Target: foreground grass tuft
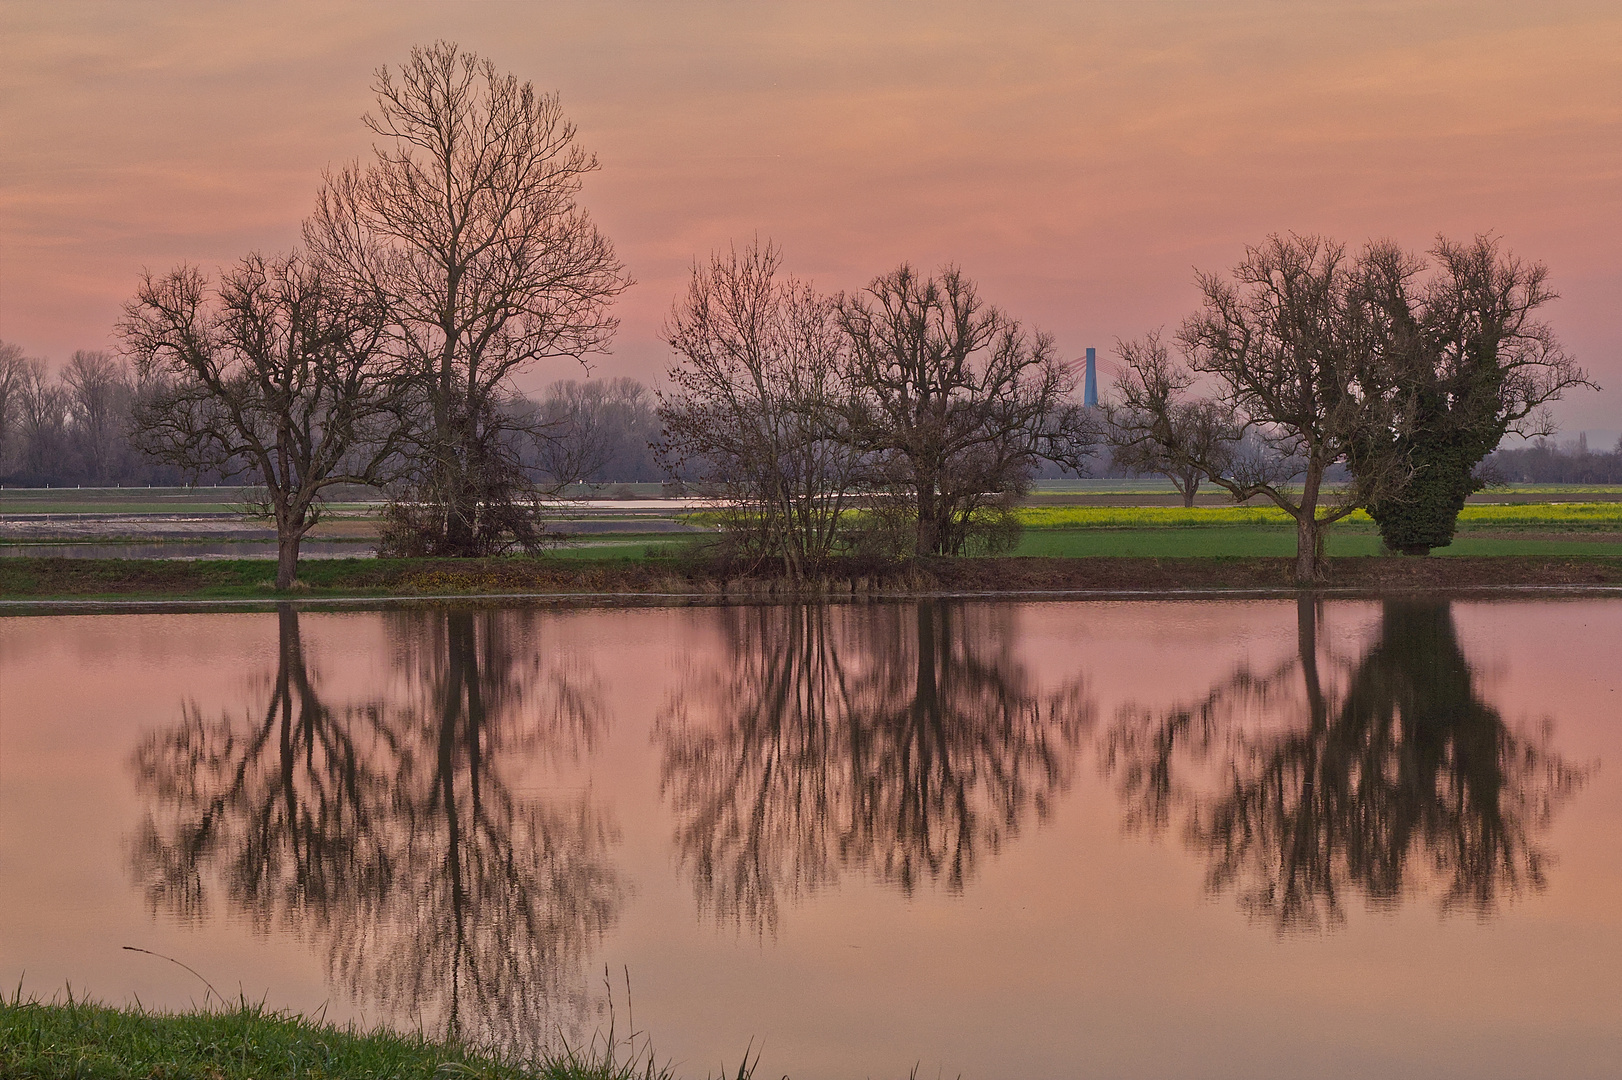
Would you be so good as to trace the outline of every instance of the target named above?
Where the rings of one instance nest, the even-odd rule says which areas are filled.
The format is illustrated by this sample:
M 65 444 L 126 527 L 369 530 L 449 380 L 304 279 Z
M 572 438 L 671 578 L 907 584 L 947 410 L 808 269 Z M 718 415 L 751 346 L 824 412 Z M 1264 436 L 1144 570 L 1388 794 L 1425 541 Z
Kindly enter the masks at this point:
M 368 1032 L 331 1026 L 246 1003 L 232 1010 L 171 1013 L 115 1008 L 71 999 L 48 1003 L 16 1000 L 0 1001 L 0 1076 L 12 1080 L 352 1080 L 673 1080 L 668 1068 L 655 1067 L 651 1053 L 632 1054 L 629 1060 L 615 1060 L 612 1043 L 585 1051 L 571 1050 L 530 1065 L 510 1062 L 458 1046 L 382 1030 Z M 753 1071 L 747 1057 L 737 1076 L 745 1080 Z

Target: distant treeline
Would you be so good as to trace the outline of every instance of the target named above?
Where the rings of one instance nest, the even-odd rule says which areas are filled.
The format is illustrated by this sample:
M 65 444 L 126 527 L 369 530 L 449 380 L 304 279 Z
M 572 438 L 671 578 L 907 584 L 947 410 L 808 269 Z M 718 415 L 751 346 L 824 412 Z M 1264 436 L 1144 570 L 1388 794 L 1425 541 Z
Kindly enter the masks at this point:
M 26 357 L 18 346 L 0 342 L 0 482 L 10 486 L 130 486 L 182 484 L 188 480 L 178 468 L 153 461 L 133 447 L 131 423 L 138 388 L 127 363 L 105 352 L 79 351 L 53 378 L 44 360 Z M 195 477 L 202 483 L 216 482 L 217 475 Z
M 24 487 L 127 487 L 217 483 L 225 479 L 214 469 L 191 475 L 142 453 L 134 437 L 133 417 L 142 389 L 130 365 L 120 356 L 100 351 L 78 351 L 53 377 L 44 360 L 27 357 L 18 346 L 0 342 L 0 484 Z M 539 481 L 609 483 L 659 482 L 667 477 L 654 460 L 652 445 L 659 435 L 655 395 L 648 386 L 631 378 L 600 380 L 559 380 L 538 397 L 509 401 L 508 409 L 545 422 L 538 428 L 550 436 L 533 440 L 520 451 L 525 464 Z
M 1622 439 L 1609 451 L 1594 452 L 1590 449 L 1585 435 L 1580 435 L 1573 443 L 1563 446 L 1548 438 L 1539 438 L 1522 447 L 1510 449 L 1500 448 L 1486 458 L 1478 470 L 1478 475 L 1490 482 L 1545 484 L 1622 484 Z
M 190 476 L 141 452 L 133 441 L 131 420 L 141 390 L 128 363 L 107 352 L 80 351 L 53 377 L 43 360 L 26 357 L 18 346 L 0 343 L 0 483 L 10 486 L 165 486 L 223 481 L 213 470 Z M 536 440 L 522 450 L 523 461 L 538 480 L 601 483 L 646 483 L 671 479 L 655 460 L 653 448 L 659 437 L 656 394 L 645 384 L 632 378 L 557 380 L 540 397 L 517 399 L 508 407 L 542 420 L 553 438 Z M 1544 437 L 1515 448 L 1501 448 L 1488 457 L 1477 472 L 1491 482 L 1550 484 L 1622 484 L 1622 440 L 1609 451 L 1591 451 L 1584 435 L 1566 444 Z M 1106 449 L 1095 458 L 1088 473 L 1096 477 L 1127 477 L 1138 473 L 1114 462 Z M 1034 477 L 1049 480 L 1070 474 L 1045 461 Z

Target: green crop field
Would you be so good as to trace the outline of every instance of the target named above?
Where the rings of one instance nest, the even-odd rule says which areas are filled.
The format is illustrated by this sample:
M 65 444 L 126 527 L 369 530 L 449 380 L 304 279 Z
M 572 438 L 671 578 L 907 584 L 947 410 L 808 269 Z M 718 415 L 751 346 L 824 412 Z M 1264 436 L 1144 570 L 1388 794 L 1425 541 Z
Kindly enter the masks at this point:
M 697 538 L 692 534 L 652 533 L 643 534 L 627 533 L 611 533 L 571 538 L 559 546 L 548 550 L 548 557 L 566 559 L 618 559 L 631 560 L 647 558 L 651 554 L 671 554 L 693 544 Z

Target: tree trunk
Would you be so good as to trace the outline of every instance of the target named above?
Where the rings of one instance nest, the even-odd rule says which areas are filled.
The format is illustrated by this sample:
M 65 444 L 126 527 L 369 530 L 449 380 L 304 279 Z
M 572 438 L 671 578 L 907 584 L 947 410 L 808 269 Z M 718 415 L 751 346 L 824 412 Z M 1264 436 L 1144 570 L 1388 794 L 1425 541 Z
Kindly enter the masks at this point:
M 917 511 L 915 553 L 919 557 L 935 554 L 940 543 L 940 532 L 937 511 L 937 500 L 935 492 L 920 480 L 917 498 Z
M 1322 554 L 1322 526 L 1315 515 L 1325 465 L 1314 459 L 1309 459 L 1297 515 L 1297 551 L 1295 567 L 1295 578 L 1298 583 L 1312 583 L 1321 580 L 1324 568 Z
M 1294 569 L 1294 575 L 1297 583 L 1311 583 L 1320 580 L 1322 569 L 1318 554 L 1320 526 L 1315 517 L 1315 511 L 1304 511 L 1297 518 L 1297 552 Z
M 291 588 L 295 581 L 302 533 L 288 530 L 280 533 L 278 537 L 278 566 L 276 584 L 277 590 L 285 590 Z
M 1179 475 L 1173 474 L 1169 476 L 1176 489 L 1182 497 L 1184 508 L 1192 508 L 1195 503 L 1195 497 L 1199 488 L 1201 477 L 1199 473 L 1190 471 Z

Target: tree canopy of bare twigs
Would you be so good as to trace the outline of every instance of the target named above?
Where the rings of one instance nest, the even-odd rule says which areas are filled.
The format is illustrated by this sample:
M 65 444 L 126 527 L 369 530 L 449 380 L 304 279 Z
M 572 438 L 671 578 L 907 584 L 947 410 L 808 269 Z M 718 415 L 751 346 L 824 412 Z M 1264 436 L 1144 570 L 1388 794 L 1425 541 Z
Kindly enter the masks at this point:
M 1286 511 L 1297 524 L 1296 576 L 1302 582 L 1322 577 L 1324 527 L 1400 486 L 1405 474 L 1393 456 L 1370 455 L 1352 482 L 1333 490 L 1325 486 L 1325 474 L 1373 431 L 1391 425 L 1390 401 L 1368 390 L 1363 381 L 1373 362 L 1373 336 L 1354 297 L 1357 276 L 1341 245 L 1318 236 L 1273 236 L 1251 249 L 1230 276 L 1201 273 L 1202 309 L 1185 320 L 1177 336 L 1190 370 L 1172 364 L 1156 340 L 1121 346 L 1127 371 L 1118 382 L 1113 426 L 1118 445 L 1152 444 L 1156 453 L 1175 465 L 1194 468 L 1240 501 L 1263 496 Z M 1191 372 L 1208 376 L 1215 390 L 1211 400 L 1233 425 L 1202 446 L 1173 423 L 1196 404 L 1186 396 L 1195 379 Z M 1239 436 L 1249 433 L 1259 439 L 1264 453 L 1235 453 Z
M 671 468 L 681 467 L 695 480 L 727 497 L 728 534 L 742 543 L 740 555 L 780 559 L 787 574 L 800 577 L 817 569 L 841 544 L 846 512 L 864 470 L 863 454 L 850 437 L 845 379 L 846 352 L 833 303 L 805 282 L 780 274 L 781 253 L 770 244 L 755 244 L 695 266 L 687 296 L 676 305 L 665 326 L 666 339 L 678 358 L 667 373 L 675 389 L 660 402 L 661 455 Z
M 1374 338 L 1373 369 L 1364 382 L 1391 401 L 1395 420 L 1383 428 L 1370 428 L 1350 460 L 1355 471 L 1396 458 L 1404 463 L 1409 477 L 1400 489 L 1370 501 L 1369 508 L 1389 549 L 1417 555 L 1451 543 L 1458 515 L 1467 497 L 1482 486 L 1473 470 L 1510 433 L 1531 436 L 1552 434 L 1553 423 L 1544 406 L 1572 387 L 1593 385 L 1536 312 L 1557 297 L 1548 286 L 1546 266 L 1522 261 L 1503 251 L 1497 239 L 1483 234 L 1466 245 L 1440 237 L 1431 252 L 1438 270 L 1426 279 L 1427 262 L 1391 243 L 1370 244 L 1359 260 L 1357 297 Z
M 1093 722 L 1092 702 L 1081 679 L 1047 690 L 1018 659 L 1005 612 L 927 601 L 870 611 L 824 605 L 733 608 L 721 613 L 726 645 L 717 660 L 693 671 L 656 720 L 655 737 L 662 748 L 661 786 L 676 819 L 677 858 L 691 877 L 701 912 L 759 934 L 776 934 L 785 907 L 854 873 L 912 895 L 931 886 L 962 893 L 987 859 L 1048 818 L 1073 779 L 1081 739 Z
M 534 455 L 541 472 L 558 486 L 577 481 L 654 481 L 662 476 L 652 456 L 660 433 L 656 397 L 649 387 L 634 379 L 622 377 L 604 380 L 557 380 L 535 405 L 544 433 Z
M 84 475 L 89 483 L 98 486 L 108 485 L 120 469 L 122 457 L 128 450 L 125 426 L 130 414 L 134 389 L 125 362 L 105 352 L 80 350 L 75 353 L 62 372 L 61 379 L 68 393 L 68 407 L 73 421 Z
M 1227 473 L 1234 458 L 1241 453 L 1242 430 L 1230 411 L 1214 400 L 1185 397 L 1194 380 L 1188 372 L 1173 365 L 1158 332 L 1151 332 L 1143 341 L 1119 342 L 1118 351 L 1127 368 L 1116 389 L 1122 400 L 1107 407 L 1114 465 L 1139 473 L 1163 475 L 1171 480 L 1187 508 L 1193 506 L 1200 486 L 1210 470 Z
M 0 467 L 9 461 L 16 438 L 20 405 L 28 368 L 28 361 L 21 347 L 13 343 L 0 342 Z
M 443 42 L 415 50 L 398 71 L 381 68 L 373 85 L 378 108 L 364 122 L 379 139 L 373 159 L 329 174 L 305 233 L 308 245 L 344 273 L 351 287 L 379 298 L 387 312 L 397 375 L 411 391 L 410 413 L 417 466 L 413 487 L 394 517 L 403 547 L 429 554 L 485 554 L 515 542 L 533 543 L 536 526 L 515 440 L 526 436 L 518 413 L 506 406 L 513 393 L 511 378 L 541 359 L 586 356 L 605 347 L 616 326 L 608 305 L 628 283 L 611 245 L 576 202 L 583 177 L 599 165 L 576 141 L 576 128 L 564 116 L 558 99 L 497 70 L 492 62 Z
M 44 359 L 14 357 L 11 419 L 12 436 L 17 444 L 12 462 L 25 477 L 47 476 L 54 464 L 66 458 L 68 442 L 68 396 L 66 389 L 51 380 Z
M 1046 334 L 1032 331 L 981 299 L 974 284 L 953 266 L 927 279 L 905 264 L 875 279 L 863 293 L 839 299 L 839 321 L 849 342 L 851 379 L 857 403 L 851 430 L 858 446 L 877 457 L 882 484 L 910 501 L 916 528 L 913 548 L 917 555 L 959 554 L 978 528 L 989 526 L 1006 536 L 1011 498 L 1025 490 L 1038 459 L 1046 458 L 1080 471 L 1097 439 L 1083 412 L 1070 400 L 1075 380 Z
M 262 488 L 265 514 L 274 520 L 278 536 L 278 589 L 293 585 L 301 540 L 320 517 L 324 490 L 337 483 L 376 484 L 394 448 L 394 392 L 378 370 L 382 322 L 377 304 L 339 288 L 323 272 L 299 255 L 270 258 L 254 255 L 224 273 L 215 287 L 195 267 L 183 266 L 160 278 L 146 276 L 118 327 L 145 385 L 135 416 L 141 443 L 149 452 L 194 472 L 210 468 L 225 476 L 245 475 Z

